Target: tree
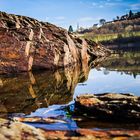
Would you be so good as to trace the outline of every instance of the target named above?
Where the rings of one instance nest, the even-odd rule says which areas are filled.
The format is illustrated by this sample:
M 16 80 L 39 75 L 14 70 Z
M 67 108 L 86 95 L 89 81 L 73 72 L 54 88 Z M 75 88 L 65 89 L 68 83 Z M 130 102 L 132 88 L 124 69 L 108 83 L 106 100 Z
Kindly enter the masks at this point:
M 130 9 L 129 13 L 129 17 L 130 19 L 133 15 L 133 13 Z
M 120 16 L 115 17 L 117 18 L 117 20 L 121 19 L 118 17 Z
M 73 32 L 73 28 L 72 25 L 70 25 L 68 31 L 69 32 Z
M 104 25 L 106 21 L 105 19 L 100 19 L 99 21 L 101 25 Z

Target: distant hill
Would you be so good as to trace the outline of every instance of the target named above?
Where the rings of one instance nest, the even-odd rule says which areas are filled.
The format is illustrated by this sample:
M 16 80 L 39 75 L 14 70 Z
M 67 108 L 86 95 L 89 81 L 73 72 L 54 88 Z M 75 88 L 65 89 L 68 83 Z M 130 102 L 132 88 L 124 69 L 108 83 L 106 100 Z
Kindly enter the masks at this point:
M 117 19 L 115 19 L 112 21 L 105 22 L 101 27 L 94 26 L 88 29 L 83 30 L 78 33 L 84 34 L 87 33 L 92 33 L 90 32 L 97 34 L 105 34 L 120 33 L 128 32 L 133 31 L 135 32 L 140 31 L 140 12 L 135 13 L 135 14 L 130 11 L 129 14 L 124 15 L 120 17 L 117 16 Z
M 118 17 L 112 21 L 106 22 L 101 26 L 100 27 L 94 26 L 88 29 L 83 30 L 79 32 L 78 33 L 82 35 L 85 39 L 86 38 L 90 39 L 98 43 L 101 43 L 106 46 L 115 44 L 119 46 L 120 44 L 132 43 L 135 45 L 131 45 L 132 47 L 133 48 L 137 46 L 139 46 L 140 42 L 140 12 L 138 12 L 134 14 L 131 11 L 129 14 Z M 125 47 L 128 48 L 126 45 L 121 45 Z M 115 49 L 118 49 L 116 46 Z M 120 48 L 124 48 L 124 47 L 123 47 Z
M 98 34 L 105 34 L 120 33 L 134 31 L 140 31 L 140 18 L 136 18 L 136 19 L 123 20 L 119 20 L 114 22 L 106 23 L 102 26 L 98 28 L 94 28 L 90 31 L 95 33 Z

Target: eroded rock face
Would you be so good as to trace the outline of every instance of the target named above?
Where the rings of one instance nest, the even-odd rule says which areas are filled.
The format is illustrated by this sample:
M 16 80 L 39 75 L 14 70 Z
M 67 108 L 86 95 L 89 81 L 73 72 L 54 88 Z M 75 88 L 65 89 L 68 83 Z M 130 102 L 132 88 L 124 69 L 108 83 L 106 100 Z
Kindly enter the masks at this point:
M 135 96 L 130 94 L 120 94 L 106 93 L 104 94 L 88 94 L 82 95 L 76 98 L 75 107 L 76 107 L 75 112 L 78 113 L 82 114 L 86 114 L 89 116 L 95 117 L 97 119 L 112 121 L 116 121 L 131 122 L 140 122 L 140 97 Z
M 101 56 L 106 55 L 108 51 L 103 48 L 95 43 L 86 41 L 83 39 L 78 38 L 70 34 L 65 30 L 48 23 L 39 22 L 39 21 L 28 17 L 9 14 L 3 13 L 5 12 L 0 12 L 0 73 L 8 73 L 25 71 L 29 71 L 33 69 L 54 69 L 71 65 L 75 63 L 82 63 L 82 62 L 86 63 L 92 59 L 98 57 L 96 56 Z

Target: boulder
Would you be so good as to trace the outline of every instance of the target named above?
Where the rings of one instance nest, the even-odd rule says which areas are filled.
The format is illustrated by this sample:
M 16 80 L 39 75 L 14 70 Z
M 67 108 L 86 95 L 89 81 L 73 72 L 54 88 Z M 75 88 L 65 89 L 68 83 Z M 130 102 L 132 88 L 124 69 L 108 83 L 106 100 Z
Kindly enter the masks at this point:
M 45 138 L 41 131 L 41 130 L 35 128 L 31 126 L 27 125 L 23 123 L 17 122 L 13 122 L 8 120 L 0 119 L 0 139 L 3 140 L 23 140 L 21 139 L 26 140 L 36 140 L 34 139 L 41 140 L 45 140 Z
M 111 121 L 133 122 L 140 122 L 140 97 L 135 96 L 130 94 L 120 94 L 107 93 L 103 94 L 88 94 L 82 95 L 76 98 L 75 105 L 75 113 L 88 116 L 93 117 L 96 119 L 102 120 L 105 121 Z
M 82 63 L 87 63 L 97 57 L 106 55 L 110 52 L 108 50 L 99 45 L 94 42 L 79 38 L 72 34 L 67 32 L 65 29 L 58 27 L 47 22 L 40 22 L 35 19 L 23 16 L 8 14 L 4 12 L 0 12 L 0 69 L 0 74 L 7 73 L 13 73 L 25 71 L 45 69 L 55 69 L 72 65 L 78 63 L 82 65 Z

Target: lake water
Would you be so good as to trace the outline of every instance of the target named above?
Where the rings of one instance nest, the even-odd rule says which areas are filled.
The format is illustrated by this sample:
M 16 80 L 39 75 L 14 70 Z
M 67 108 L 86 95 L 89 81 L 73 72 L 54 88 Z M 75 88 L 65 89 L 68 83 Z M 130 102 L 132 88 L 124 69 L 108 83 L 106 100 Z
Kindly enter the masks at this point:
M 119 54 L 114 54 L 100 62 L 101 61 L 96 60 L 92 68 L 85 66 L 82 67 L 77 65 L 76 67 L 66 68 L 65 70 L 51 71 L 43 71 L 35 73 L 25 73 L 17 75 L 11 75 L 7 76 L 3 75 L 0 76 L 0 117 L 7 118 L 15 116 L 34 117 L 45 117 L 43 118 L 51 117 L 62 120 L 66 123 L 59 123 L 59 122 L 51 124 L 37 123 L 28 123 L 30 124 L 39 127 L 47 129 L 67 129 L 86 128 L 99 129 L 118 128 L 122 128 L 122 125 L 97 122 L 93 120 L 92 123 L 88 119 L 84 119 L 84 121 L 79 122 L 74 119 L 69 113 L 66 109 L 66 105 L 73 103 L 73 99 L 77 96 L 81 94 L 90 93 L 103 93 L 107 92 L 116 93 L 132 93 L 140 97 L 140 52 L 122 52 Z M 123 125 L 123 127 L 128 129 L 128 125 Z M 132 126 L 132 127 L 138 128 L 138 126 Z M 72 108 L 72 105 L 67 106 Z
M 102 62 L 101 63 L 96 69 L 96 67 L 90 70 L 89 75 L 87 80 L 81 84 L 77 84 L 79 85 L 75 88 L 75 92 L 74 97 L 75 97 L 80 94 L 87 93 L 103 93 L 107 92 L 120 93 L 132 93 L 138 96 L 140 96 L 140 53 L 138 52 L 126 52 L 124 53 L 118 54 L 114 54 L 114 55 L 108 58 Z

